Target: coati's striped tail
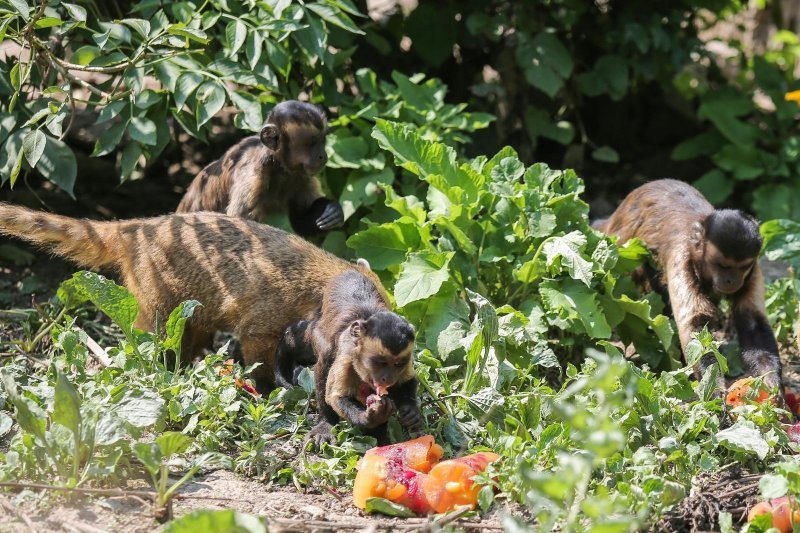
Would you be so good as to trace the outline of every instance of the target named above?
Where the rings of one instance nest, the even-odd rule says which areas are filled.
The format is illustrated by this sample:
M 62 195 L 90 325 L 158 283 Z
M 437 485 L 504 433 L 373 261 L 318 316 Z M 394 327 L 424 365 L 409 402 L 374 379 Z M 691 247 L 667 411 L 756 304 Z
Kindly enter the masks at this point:
M 115 236 L 118 223 L 81 220 L 29 209 L 0 202 L 0 234 L 11 235 L 38 245 L 83 266 L 93 268 L 109 267 L 115 265 L 119 255 L 114 249 L 116 242 Z

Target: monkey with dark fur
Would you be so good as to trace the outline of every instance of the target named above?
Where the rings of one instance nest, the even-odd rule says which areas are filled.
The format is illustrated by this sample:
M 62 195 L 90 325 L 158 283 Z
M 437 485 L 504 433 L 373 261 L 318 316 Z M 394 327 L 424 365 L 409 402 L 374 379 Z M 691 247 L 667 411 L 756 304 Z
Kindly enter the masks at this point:
M 414 329 L 406 320 L 391 311 L 385 294 L 368 278 L 357 271 L 343 273 L 331 280 L 324 290 L 322 305 L 314 319 L 297 322 L 288 328 L 276 351 L 276 383 L 287 387 L 296 382 L 300 364 L 315 363 L 316 394 L 322 418 L 309 435 L 319 448 L 322 442 L 333 442 L 332 427 L 343 418 L 376 437 L 381 445 L 387 442 L 386 422 L 396 410 L 401 425 L 413 432 L 420 429 L 423 422 L 417 399 L 417 381 L 413 367 Z M 386 390 L 386 395 L 374 394 Z
M 649 274 L 651 286 L 656 289 L 666 287 L 668 300 L 677 325 L 681 347 L 684 351 L 693 334 L 706 326 L 719 337 L 721 326 L 718 315 L 718 304 L 723 297 L 729 299 L 746 374 L 753 376 L 764 375 L 766 385 L 777 388 L 783 395 L 781 363 L 776 341 L 765 312 L 763 276 L 757 261 L 762 242 L 756 220 L 740 211 L 726 209 L 716 210 L 694 187 L 676 180 L 663 179 L 648 183 L 632 191 L 608 219 L 594 225 L 607 234 L 619 236 L 619 242 L 623 243 L 634 237 L 641 239 L 653 252 L 662 271 L 661 276 L 651 270 Z M 698 376 L 715 361 L 714 355 L 705 355 L 695 369 Z M 724 389 L 724 375 L 717 384 Z
M 271 112 L 260 134 L 246 138 L 228 150 L 222 158 L 206 166 L 194 179 L 177 208 L 177 212 L 214 211 L 261 222 L 269 214 L 288 211 L 289 220 L 295 232 L 302 236 L 318 234 L 342 225 L 344 216 L 340 203 L 323 196 L 316 176 L 328 162 L 325 150 L 326 118 L 321 109 L 313 105 L 297 101 L 287 101 L 276 105 Z

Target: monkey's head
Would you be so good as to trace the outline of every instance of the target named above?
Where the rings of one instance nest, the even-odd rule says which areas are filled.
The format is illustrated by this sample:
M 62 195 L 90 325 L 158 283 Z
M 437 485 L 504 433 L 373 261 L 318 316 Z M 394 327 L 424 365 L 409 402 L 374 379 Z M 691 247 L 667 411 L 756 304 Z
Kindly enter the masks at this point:
M 362 381 L 369 384 L 375 389 L 379 386 L 387 388 L 413 377 L 413 365 L 412 356 L 416 332 L 409 322 L 393 312 L 383 311 L 374 314 L 365 320 L 355 320 L 350 324 L 349 331 L 357 350 L 353 359 L 353 366 Z
M 757 221 L 748 215 L 736 210 L 725 209 L 714 211 L 703 220 L 694 223 L 691 230 L 692 258 L 699 274 L 705 279 L 711 282 L 715 291 L 724 295 L 731 295 L 740 290 L 747 280 L 756 262 L 762 243 Z
M 327 156 L 325 152 L 326 116 L 322 109 L 309 103 L 292 100 L 277 104 L 270 113 L 265 124 L 260 133 L 261 142 L 275 153 L 277 159 L 289 172 L 315 175 L 323 169 L 327 162 Z

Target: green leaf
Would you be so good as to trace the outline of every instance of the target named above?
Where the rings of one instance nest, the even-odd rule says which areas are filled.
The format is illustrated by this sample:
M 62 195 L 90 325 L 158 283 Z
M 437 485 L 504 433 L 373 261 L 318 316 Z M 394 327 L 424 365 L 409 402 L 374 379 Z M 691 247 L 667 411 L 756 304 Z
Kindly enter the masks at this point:
M 597 301 L 597 293 L 588 287 L 573 283 L 558 283 L 551 281 L 541 282 L 539 290 L 543 300 L 552 315 L 547 318 L 558 327 L 570 327 L 578 320 L 582 326 L 578 331 L 583 330 L 593 338 L 603 339 L 611 337 L 611 329 Z
M 401 271 L 394 289 L 394 293 L 398 307 L 402 307 L 409 303 L 426 298 L 437 293 L 444 282 L 449 279 L 448 265 L 455 252 L 441 253 L 429 251 L 411 253 L 401 267 Z
M 181 108 L 187 100 L 195 91 L 200 84 L 204 79 L 202 75 L 196 72 L 190 71 L 186 71 L 178 77 L 173 95 L 174 100 L 177 107 Z
M 28 164 L 34 168 L 44 152 L 47 140 L 45 134 L 40 130 L 31 130 L 25 137 L 23 141 L 23 151 Z
M 574 65 L 572 56 L 556 35 L 548 32 L 540 32 L 532 40 L 524 33 L 519 33 L 519 43 L 515 51 L 515 59 L 522 70 L 528 83 L 539 89 L 552 98 L 563 86 L 566 79 L 571 75 Z
M 117 403 L 116 412 L 123 420 L 132 426 L 138 428 L 146 428 L 155 425 L 161 418 L 163 414 L 165 404 L 165 400 L 157 394 L 148 390 L 140 391 L 126 391 L 122 399 Z
M 195 309 L 203 304 L 195 300 L 188 300 L 183 302 L 171 312 L 166 325 L 166 337 L 163 343 L 165 349 L 174 351 L 180 359 L 181 353 L 181 343 L 187 319 L 193 315 Z
M 734 452 L 740 452 L 757 456 L 761 460 L 765 459 L 770 449 L 768 442 L 765 440 L 761 432 L 752 422 L 744 420 L 739 420 L 732 426 L 717 433 L 716 438 L 720 445 Z
M 74 153 L 70 147 L 63 142 L 55 138 L 46 135 L 46 141 L 45 146 L 40 159 L 37 163 L 36 169 L 47 179 L 63 190 L 74 199 L 73 189 L 77 174 L 77 164 Z
M 133 18 L 122 19 L 123 23 L 131 28 L 139 34 L 142 38 L 147 39 L 150 34 L 151 26 L 149 21 L 143 19 Z
M 47 416 L 39 407 L 29 400 L 22 397 L 19 393 L 13 378 L 8 372 L 2 371 L 0 374 L 7 397 L 14 406 L 16 410 L 16 414 L 15 419 L 24 432 L 31 434 L 42 443 L 46 443 L 45 431 L 47 420 Z
M 713 169 L 703 175 L 692 184 L 696 188 L 703 194 L 710 203 L 717 204 L 724 202 L 732 193 L 734 189 L 734 182 L 725 173 L 718 169 Z
M 62 6 L 66 9 L 70 17 L 77 21 L 82 22 L 86 22 L 87 18 L 87 12 L 85 8 L 81 6 L 74 4 L 70 3 L 62 2 Z
M 130 178 L 143 153 L 141 146 L 138 142 L 130 142 L 126 144 L 121 155 L 120 162 L 120 182 L 123 182 Z
M 176 454 L 180 454 L 186 452 L 193 442 L 192 438 L 179 432 L 169 431 L 162 434 L 155 439 L 155 443 L 159 446 L 161 453 L 163 459 L 167 459 Z
M 61 370 L 56 369 L 57 377 L 54 400 L 54 409 L 52 417 L 53 422 L 58 423 L 67 428 L 76 435 L 80 435 L 81 427 L 80 400 L 76 390 L 73 385 L 69 382 Z
M 156 476 L 160 468 L 162 456 L 159 446 L 155 443 L 136 443 L 133 448 L 135 455 L 145 466 L 152 476 Z
M 320 3 L 310 3 L 305 5 L 306 8 L 314 12 L 324 20 L 355 34 L 361 35 L 365 34 L 352 20 L 349 16 L 332 5 L 328 5 Z
M 619 163 L 619 154 L 612 148 L 608 146 L 603 146 L 592 151 L 592 158 L 598 161 L 612 163 Z
M 577 76 L 578 85 L 583 93 L 590 97 L 594 97 L 606 94 L 614 101 L 621 100 L 628 92 L 628 66 L 624 58 L 614 55 L 606 55 L 598 59 L 590 71 Z
M 170 521 L 163 529 L 164 533 L 195 533 L 199 532 L 208 533 L 267 533 L 267 528 L 262 519 L 256 516 L 228 509 L 215 511 L 207 510 L 197 510 Z
M 126 336 L 131 337 L 134 323 L 138 314 L 138 305 L 134 297 L 127 289 L 100 275 L 85 270 L 74 274 L 72 278 L 62 283 L 57 292 L 57 296 L 68 308 L 72 308 L 88 300 L 95 304 L 101 311 L 107 315 L 125 332 Z
M 225 33 L 226 35 L 226 40 L 229 50 L 228 57 L 235 56 L 244 43 L 247 37 L 247 27 L 241 19 L 236 19 L 228 23 Z
M 679 161 L 689 160 L 704 155 L 711 155 L 724 146 L 725 140 L 718 131 L 712 129 L 690 138 L 682 142 L 675 147 L 671 155 L 672 159 Z
M 407 507 L 383 498 L 371 497 L 366 499 L 365 512 L 369 514 L 379 513 L 384 515 L 403 518 L 407 518 L 416 516 L 414 512 Z
M 581 253 L 587 244 L 586 236 L 579 231 L 574 231 L 562 237 L 555 237 L 548 240 L 544 243 L 543 251 L 547 260 L 547 266 L 550 267 L 554 266 L 559 269 L 566 269 L 572 279 L 580 280 L 589 287 L 593 276 L 592 270 L 593 264 L 582 257 Z
M 13 419 L 5 413 L 0 411 L 0 437 L 2 437 L 8 433 L 11 429 L 13 425 Z
M 789 489 L 789 482 L 785 476 L 776 474 L 764 474 L 759 481 L 759 487 L 761 495 L 764 499 L 770 500 L 782 497 L 786 495 Z
M 197 124 L 198 128 L 210 120 L 215 114 L 221 110 L 225 103 L 225 89 L 215 81 L 207 81 L 200 86 L 197 91 L 196 96 L 198 103 L 196 113 Z
M 263 42 L 261 36 L 256 32 L 250 32 L 247 36 L 245 50 L 249 65 L 253 70 L 258 63 L 262 53 Z
M 21 15 L 24 20 L 27 21 L 30 19 L 30 7 L 26 0 L 6 0 L 14 9 L 17 13 Z
M 144 117 L 132 117 L 129 124 L 128 129 L 131 138 L 143 144 L 154 146 L 157 144 L 156 125 L 153 121 Z
M 373 269 L 382 270 L 401 263 L 406 259 L 406 255 L 409 250 L 418 249 L 422 244 L 419 227 L 415 221 L 402 219 L 397 221 L 380 225 L 372 226 L 350 237 L 347 241 L 347 245 L 356 251 L 356 255 L 369 261 Z

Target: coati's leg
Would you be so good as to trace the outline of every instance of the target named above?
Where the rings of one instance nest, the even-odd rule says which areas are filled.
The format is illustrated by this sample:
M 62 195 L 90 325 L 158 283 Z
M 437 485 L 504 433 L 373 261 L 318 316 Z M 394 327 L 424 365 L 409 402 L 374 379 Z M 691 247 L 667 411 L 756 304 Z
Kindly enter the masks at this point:
M 266 336 L 251 336 L 240 337 L 241 348 L 244 361 L 247 366 L 252 365 L 258 362 L 263 363 L 252 371 L 251 376 L 255 380 L 256 388 L 261 394 L 266 395 L 274 389 L 275 367 L 274 368 L 275 351 L 279 341 L 278 337 Z

